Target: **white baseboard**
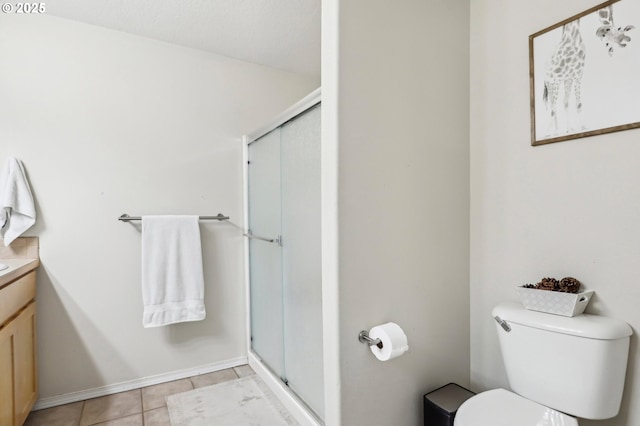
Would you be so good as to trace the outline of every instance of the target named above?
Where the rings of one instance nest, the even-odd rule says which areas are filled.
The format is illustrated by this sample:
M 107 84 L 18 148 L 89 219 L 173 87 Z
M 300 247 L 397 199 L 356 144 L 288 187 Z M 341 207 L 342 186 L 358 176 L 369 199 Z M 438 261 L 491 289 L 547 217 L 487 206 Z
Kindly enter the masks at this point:
M 245 356 L 210 364 L 161 374 L 99 387 L 46 398 L 39 399 L 34 405 L 33 410 L 39 410 L 56 406 L 117 393 L 181 379 L 222 370 L 246 364 L 248 363 L 248 358 Z
M 254 353 L 250 351 L 248 357 L 250 367 L 254 370 L 259 377 L 264 381 L 271 391 L 275 394 L 278 399 L 290 413 L 302 426 L 322 426 L 325 424 L 315 416 L 282 382 L 271 373 Z

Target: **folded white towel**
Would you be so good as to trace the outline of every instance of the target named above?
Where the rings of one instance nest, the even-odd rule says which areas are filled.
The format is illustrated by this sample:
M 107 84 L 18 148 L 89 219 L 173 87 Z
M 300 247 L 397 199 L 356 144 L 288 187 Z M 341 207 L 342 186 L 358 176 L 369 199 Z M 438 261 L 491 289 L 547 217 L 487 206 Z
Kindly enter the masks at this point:
M 9 246 L 14 240 L 22 234 L 34 224 L 36 219 L 36 212 L 33 198 L 24 170 L 22 163 L 16 157 L 9 157 L 0 177 L 0 234 L 4 239 L 5 246 Z
M 180 322 L 201 320 L 205 318 L 203 268 L 199 225 L 197 216 L 142 216 L 142 293 L 144 306 L 143 327 L 155 327 Z

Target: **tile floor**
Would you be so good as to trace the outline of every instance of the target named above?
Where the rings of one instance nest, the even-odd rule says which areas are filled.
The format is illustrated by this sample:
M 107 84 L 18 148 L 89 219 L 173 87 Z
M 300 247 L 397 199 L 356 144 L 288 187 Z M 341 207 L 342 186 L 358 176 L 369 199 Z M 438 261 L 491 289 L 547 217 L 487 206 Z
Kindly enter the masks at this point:
M 88 426 L 92 425 L 107 426 L 170 426 L 168 411 L 166 406 L 165 397 L 190 390 L 215 384 L 254 374 L 253 370 L 247 365 L 228 369 L 133 390 L 41 410 L 31 412 L 24 426 Z

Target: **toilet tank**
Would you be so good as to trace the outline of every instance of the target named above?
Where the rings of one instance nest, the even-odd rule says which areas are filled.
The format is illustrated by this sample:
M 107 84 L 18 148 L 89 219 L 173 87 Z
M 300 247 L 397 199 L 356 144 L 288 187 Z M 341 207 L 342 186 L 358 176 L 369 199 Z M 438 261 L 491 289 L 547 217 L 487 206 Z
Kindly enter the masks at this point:
M 506 302 L 494 307 L 492 315 L 506 322 L 509 332 L 495 320 L 502 354 L 510 386 L 513 391 L 528 399 L 571 415 L 587 419 L 608 419 L 618 414 L 622 397 L 628 358 L 631 328 L 627 323 L 607 317 L 585 314 L 574 317 L 567 317 L 527 310 L 518 302 Z

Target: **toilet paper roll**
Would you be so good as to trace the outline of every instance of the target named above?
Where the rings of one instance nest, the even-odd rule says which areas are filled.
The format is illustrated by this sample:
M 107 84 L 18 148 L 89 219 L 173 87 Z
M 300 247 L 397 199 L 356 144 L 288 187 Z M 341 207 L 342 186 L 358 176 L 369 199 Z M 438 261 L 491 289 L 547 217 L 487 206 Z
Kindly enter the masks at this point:
M 409 349 L 407 336 L 401 328 L 396 323 L 390 322 L 388 323 L 373 327 L 369 332 L 369 337 L 372 339 L 380 339 L 382 344 L 382 349 L 376 345 L 369 346 L 372 352 L 378 360 L 385 361 L 401 356 L 403 354 Z

